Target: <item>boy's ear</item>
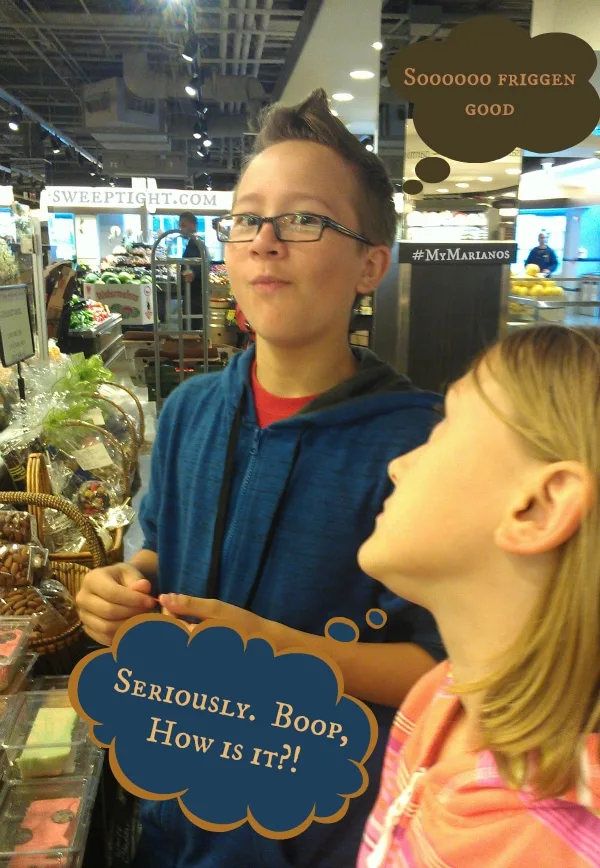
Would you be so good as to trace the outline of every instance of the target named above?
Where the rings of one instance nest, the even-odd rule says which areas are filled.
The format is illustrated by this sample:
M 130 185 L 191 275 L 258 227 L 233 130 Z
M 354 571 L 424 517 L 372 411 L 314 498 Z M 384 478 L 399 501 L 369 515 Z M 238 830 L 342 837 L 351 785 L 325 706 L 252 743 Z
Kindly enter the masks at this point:
M 503 550 L 510 554 L 533 555 L 548 553 L 556 549 L 574 535 L 592 506 L 596 495 L 594 481 L 591 472 L 577 461 L 556 462 L 545 467 L 534 476 L 527 487 L 506 513 L 495 533 L 495 542 Z
M 358 284 L 356 288 L 356 292 L 362 295 L 372 293 L 377 287 L 389 269 L 391 261 L 391 249 L 384 245 L 373 247 L 367 247 L 367 254 L 363 266 L 363 271 Z

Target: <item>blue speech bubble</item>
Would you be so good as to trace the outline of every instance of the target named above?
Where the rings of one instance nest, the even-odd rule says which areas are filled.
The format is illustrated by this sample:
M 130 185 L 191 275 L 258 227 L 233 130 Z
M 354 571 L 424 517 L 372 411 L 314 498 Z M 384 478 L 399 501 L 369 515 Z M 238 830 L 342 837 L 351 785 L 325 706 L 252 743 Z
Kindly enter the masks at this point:
M 209 831 L 228 831 L 248 821 L 257 832 L 271 838 L 288 838 L 303 832 L 313 821 L 334 822 L 345 815 L 350 799 L 363 794 L 368 782 L 364 765 L 376 744 L 377 722 L 367 705 L 343 694 L 341 674 L 335 664 L 305 651 L 287 650 L 278 654 L 267 640 L 258 636 L 244 639 L 233 625 L 207 621 L 193 628 L 167 615 L 144 615 L 130 620 L 116 635 L 112 648 L 97 651 L 80 661 L 70 678 L 69 689 L 74 708 L 90 723 L 91 738 L 102 747 L 110 747 L 110 766 L 122 786 L 142 799 L 177 799 L 188 820 Z

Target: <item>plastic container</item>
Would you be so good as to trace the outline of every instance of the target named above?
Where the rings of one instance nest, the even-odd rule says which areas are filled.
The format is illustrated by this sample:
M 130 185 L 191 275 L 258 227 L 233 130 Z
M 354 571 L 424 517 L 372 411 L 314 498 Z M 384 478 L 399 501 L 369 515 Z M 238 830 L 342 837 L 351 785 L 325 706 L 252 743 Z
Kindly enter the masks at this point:
M 98 785 L 100 765 L 93 777 L 9 785 L 5 789 L 0 802 L 0 813 L 2 820 L 0 827 L 0 868 L 29 868 L 47 866 L 54 868 L 80 868 L 90 825 L 92 808 Z
M 67 690 L 70 676 L 68 675 L 59 675 L 55 676 L 39 676 L 32 681 L 31 690 L 37 692 L 52 690 Z
M 12 724 L 19 707 L 23 700 L 24 694 L 14 696 L 0 696 L 0 745 L 1 746 L 12 728 Z M 3 747 L 0 748 L 0 753 L 3 753 Z
M 32 618 L 24 617 L 7 617 L 0 619 L 0 691 L 7 687 L 13 679 L 19 667 L 23 653 L 25 650 L 33 628 Z
M 75 774 L 78 769 L 87 772 L 87 756 L 90 743 L 88 739 L 88 725 L 72 708 L 67 691 L 57 691 L 26 693 L 9 731 L 3 742 L 7 757 L 11 767 L 11 777 L 23 779 L 61 777 Z
M 22 654 L 13 677 L 9 683 L 3 690 L 0 690 L 0 696 L 8 696 L 27 691 L 31 685 L 31 673 L 39 657 L 37 653 L 28 651 Z

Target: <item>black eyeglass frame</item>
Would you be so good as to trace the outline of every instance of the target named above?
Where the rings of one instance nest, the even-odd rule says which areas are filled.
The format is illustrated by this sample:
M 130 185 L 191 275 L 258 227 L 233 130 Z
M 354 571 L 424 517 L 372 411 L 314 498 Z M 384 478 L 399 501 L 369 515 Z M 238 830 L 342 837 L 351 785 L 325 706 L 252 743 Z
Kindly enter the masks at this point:
M 234 217 L 246 216 L 251 217 L 259 221 L 256 230 L 256 235 L 251 239 L 235 241 L 219 238 L 220 243 L 250 243 L 255 240 L 264 224 L 271 224 L 278 240 L 284 243 L 312 243 L 320 241 L 326 228 L 329 228 L 363 243 L 369 246 L 375 246 L 371 241 L 338 223 L 329 217 L 308 212 L 290 212 L 270 217 L 261 217 L 250 212 L 241 212 L 237 214 L 227 214 L 213 219 L 212 224 L 219 237 L 219 230 L 218 225 L 221 220 L 230 219 Z M 321 230 L 318 237 L 307 241 L 293 241 L 281 238 L 275 221 L 288 216 L 305 216 L 318 219 L 321 223 Z

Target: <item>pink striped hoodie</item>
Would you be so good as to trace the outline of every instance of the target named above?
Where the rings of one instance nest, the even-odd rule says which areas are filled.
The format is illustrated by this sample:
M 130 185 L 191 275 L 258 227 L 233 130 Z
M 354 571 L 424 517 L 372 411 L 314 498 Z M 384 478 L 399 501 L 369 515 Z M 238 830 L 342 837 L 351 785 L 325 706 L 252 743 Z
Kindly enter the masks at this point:
M 366 826 L 357 868 L 600 868 L 600 735 L 589 737 L 581 755 L 583 784 L 561 797 L 535 801 L 529 793 L 508 788 L 500 776 L 490 751 L 470 752 L 437 762 L 445 732 L 457 712 L 460 699 L 445 690 L 450 682 L 450 666 L 446 660 L 417 683 L 397 714 L 389 738 L 378 799 Z

